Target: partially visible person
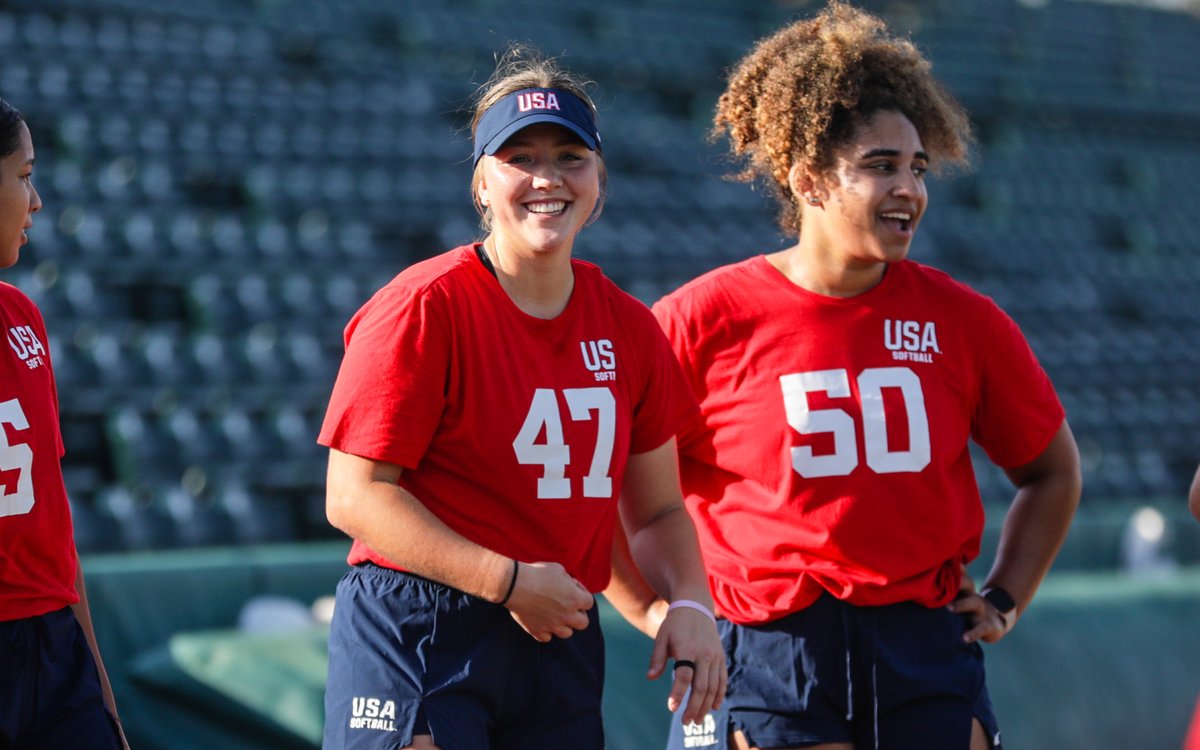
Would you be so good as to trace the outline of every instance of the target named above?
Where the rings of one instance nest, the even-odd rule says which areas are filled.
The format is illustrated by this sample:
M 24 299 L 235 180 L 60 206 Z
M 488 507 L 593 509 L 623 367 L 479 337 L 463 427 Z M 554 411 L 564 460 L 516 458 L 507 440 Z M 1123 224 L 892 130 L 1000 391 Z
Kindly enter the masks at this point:
M 330 448 L 326 510 L 331 523 L 353 537 L 349 571 L 338 586 L 330 637 L 324 748 L 408 748 L 545 750 L 604 747 L 601 700 L 605 653 L 594 598 L 609 582 L 614 530 L 622 525 L 636 566 L 670 605 L 657 629 L 648 676 L 657 678 L 674 658 L 669 706 L 691 721 L 720 703 L 726 682 L 725 664 L 693 524 L 682 504 L 674 435 L 697 407 L 672 351 L 649 309 L 611 284 L 596 266 L 571 258 L 574 239 L 601 209 L 605 179 L 600 137 L 586 86 L 554 60 L 517 47 L 506 56 L 479 93 L 472 125 L 475 170 L 471 188 L 488 236 L 410 267 L 374 295 L 348 323 L 345 354 L 318 441 Z
M 746 160 L 742 178 L 762 180 L 778 199 L 781 226 L 796 244 L 709 272 L 659 301 L 654 308 L 701 403 L 702 418 L 678 437 L 685 499 L 697 527 L 729 659 L 729 739 L 736 748 L 975 750 L 1000 747 L 1000 731 L 986 689 L 982 642 L 994 644 L 1018 625 L 1065 538 L 1081 493 L 1078 451 L 1056 392 L 1015 323 L 995 303 L 939 271 L 907 259 L 910 244 L 928 207 L 927 170 L 966 163 L 971 137 L 968 116 L 932 74 L 930 64 L 909 41 L 892 36 L 880 19 L 836 0 L 811 18 L 794 22 L 756 45 L 734 70 L 716 108 L 715 133 L 729 137 L 734 157 Z M 973 439 L 1016 487 L 993 566 L 977 594 L 962 585 L 963 567 L 979 555 L 985 516 L 968 445 Z
M 0 325 L 7 345 L 0 347 L 0 749 L 103 750 L 128 747 L 93 630 L 82 571 L 74 541 L 72 521 L 60 463 L 64 450 L 60 427 L 56 389 L 44 322 L 36 305 L 16 287 L 0 281 Z M 0 99 L 0 269 L 14 266 L 42 203 L 32 181 L 35 153 L 30 133 L 22 115 L 9 103 Z
M 1193 479 L 1188 496 L 1189 508 L 1195 517 L 1200 521 L 1200 468 L 1199 466 Z
M 1200 701 L 1198 700 L 1188 733 L 1185 741 L 1183 750 L 1200 750 Z M 1189 508 L 1195 517 L 1200 521 L 1200 466 L 1198 466 L 1196 474 L 1193 478 L 1188 497 Z

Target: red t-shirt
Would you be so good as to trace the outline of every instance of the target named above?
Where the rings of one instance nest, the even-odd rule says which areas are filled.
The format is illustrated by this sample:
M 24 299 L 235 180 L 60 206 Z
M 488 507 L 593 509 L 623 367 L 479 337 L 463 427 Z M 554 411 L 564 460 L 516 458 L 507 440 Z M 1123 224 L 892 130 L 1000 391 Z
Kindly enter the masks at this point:
M 0 282 L 0 329 L 5 337 L 0 349 L 0 621 L 21 619 L 43 614 L 76 603 L 79 599 L 74 586 L 77 566 L 71 518 L 60 462 L 64 451 L 60 429 L 56 389 L 46 342 L 47 337 L 42 317 L 33 302 L 13 286 Z
M 971 437 L 1002 467 L 1022 466 L 1041 454 L 1063 421 L 1064 413 L 1052 386 L 1015 324 L 990 300 L 938 271 L 907 260 L 890 266 L 880 285 L 851 299 L 820 296 L 795 286 L 761 256 L 708 273 L 658 302 L 654 308 L 701 403 L 701 418 L 679 436 L 685 500 L 697 527 L 717 609 L 738 623 L 762 623 L 804 608 L 825 591 L 856 605 L 880 605 L 909 600 L 935 607 L 951 600 L 960 582 L 960 565 L 979 553 L 984 517 L 968 448 Z
M 1183 750 L 1200 750 L 1200 702 L 1197 702 L 1184 744 Z
M 410 267 L 372 297 L 345 328 L 346 351 L 318 442 L 340 451 L 405 467 L 399 482 L 454 531 L 485 547 L 526 562 L 556 561 L 594 593 L 607 586 L 616 507 L 627 456 L 660 447 L 695 413 L 696 405 L 666 339 L 646 306 L 618 289 L 592 264 L 574 259 L 574 289 L 566 309 L 552 321 L 533 318 L 517 308 L 477 257 L 474 246 L 465 246 Z M 351 564 L 367 560 L 393 568 L 399 567 L 356 540 L 349 556 Z

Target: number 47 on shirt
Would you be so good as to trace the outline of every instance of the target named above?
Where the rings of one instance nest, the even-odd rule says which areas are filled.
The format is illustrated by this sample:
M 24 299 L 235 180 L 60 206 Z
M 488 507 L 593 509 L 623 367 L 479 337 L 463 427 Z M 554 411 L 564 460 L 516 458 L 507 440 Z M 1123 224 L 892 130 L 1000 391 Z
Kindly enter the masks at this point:
M 537 498 L 542 499 L 568 499 L 572 497 L 571 481 L 566 475 L 566 468 L 571 460 L 570 446 L 565 443 L 562 419 L 556 389 L 540 388 L 535 390 L 526 419 L 512 444 L 519 464 L 542 465 L 544 474 L 537 481 Z M 601 387 L 563 389 L 562 393 L 566 403 L 569 417 L 572 421 L 592 421 L 595 414 L 597 436 L 587 475 L 583 477 L 582 496 L 592 498 L 611 497 L 613 490 L 610 470 L 615 439 L 616 403 L 611 390 Z M 540 443 L 536 440 L 544 431 L 545 439 Z

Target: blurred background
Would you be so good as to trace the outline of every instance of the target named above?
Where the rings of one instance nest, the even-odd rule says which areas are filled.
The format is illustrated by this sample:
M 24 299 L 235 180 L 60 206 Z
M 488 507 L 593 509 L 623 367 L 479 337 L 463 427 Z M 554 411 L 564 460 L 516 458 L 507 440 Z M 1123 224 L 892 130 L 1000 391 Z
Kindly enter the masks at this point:
M 729 67 L 759 38 L 821 4 L 762 0 L 621 0 L 592 4 L 504 0 L 3 0 L 0 4 L 0 94 L 26 114 L 37 152 L 36 182 L 45 204 L 18 265 L 0 275 L 32 296 L 45 314 L 60 394 L 67 483 L 104 652 L 135 747 L 315 747 L 319 740 L 323 646 L 319 597 L 332 593 L 348 545 L 323 519 L 325 452 L 314 442 L 342 351 L 342 326 L 373 291 L 409 264 L 480 236 L 471 200 L 467 101 L 509 41 L 530 42 L 595 80 L 611 190 L 604 216 L 580 237 L 577 250 L 647 304 L 710 268 L 784 246 L 765 192 L 726 180 L 725 145 L 706 140 L 714 105 Z M 1200 255 L 1196 253 L 1200 165 L 1200 28 L 1195 3 L 1120 3 L 1077 0 L 858 0 L 915 40 L 971 114 L 979 137 L 973 172 L 931 182 L 931 206 L 911 254 L 990 295 L 1017 320 L 1060 391 L 1083 455 L 1085 488 L 1079 517 L 1041 598 L 1011 637 L 988 653 L 994 697 L 1011 747 L 1178 748 L 1200 685 L 1200 525 L 1186 512 L 1186 491 L 1200 458 Z M 622 686 L 608 707 L 610 748 L 659 748 L 667 730 L 658 687 L 639 684 L 649 646 L 610 614 L 610 681 Z M 989 517 L 984 555 L 972 571 L 985 574 L 1011 491 L 1003 474 L 981 459 L 978 474 Z

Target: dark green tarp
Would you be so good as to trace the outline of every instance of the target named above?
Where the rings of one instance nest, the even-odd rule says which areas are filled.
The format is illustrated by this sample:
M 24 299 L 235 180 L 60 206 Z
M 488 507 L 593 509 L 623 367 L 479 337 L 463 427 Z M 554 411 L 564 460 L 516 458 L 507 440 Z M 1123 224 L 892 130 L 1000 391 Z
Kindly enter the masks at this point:
M 326 630 L 317 626 L 283 634 L 249 634 L 235 629 L 240 610 L 254 596 L 283 596 L 306 604 L 331 593 L 344 570 L 345 544 L 326 544 L 114 556 L 84 560 L 96 626 L 128 732 L 136 750 L 300 750 L 319 747 Z M 1006 640 L 987 649 L 990 689 L 1008 747 L 1023 750 L 1074 748 L 1137 748 L 1141 750 L 1178 750 L 1200 687 L 1200 567 L 1155 578 L 1134 578 L 1114 572 L 1057 574 L 1048 579 L 1035 604 Z M 606 734 L 611 750 L 656 750 L 663 747 L 670 717 L 664 706 L 668 685 L 644 680 L 651 643 L 600 601 L 608 651 L 608 676 L 605 696 Z

